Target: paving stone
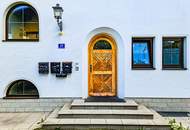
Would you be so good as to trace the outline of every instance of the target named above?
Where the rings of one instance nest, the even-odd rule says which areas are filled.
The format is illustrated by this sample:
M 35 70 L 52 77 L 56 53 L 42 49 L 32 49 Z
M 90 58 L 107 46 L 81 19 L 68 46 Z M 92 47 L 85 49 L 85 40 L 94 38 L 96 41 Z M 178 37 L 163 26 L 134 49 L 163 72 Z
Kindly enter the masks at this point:
M 7 109 L 2 107 L 0 108 L 0 112 L 7 112 Z
M 157 111 L 170 111 L 181 112 L 185 112 L 190 111 L 190 106 L 189 108 L 190 100 L 189 98 L 131 98 L 138 102 L 147 106 L 148 107 L 152 108 Z
M 34 109 L 32 108 L 24 108 L 24 112 L 34 112 Z
M 75 120 L 76 119 L 60 119 L 59 124 L 74 124 Z
M 26 129 L 27 130 L 33 130 L 31 129 L 33 125 L 39 121 L 40 121 L 41 117 L 42 117 L 46 114 L 48 113 L 0 113 L 0 130 L 22 130 Z
M 91 124 L 93 125 L 97 125 L 100 124 L 98 125 L 105 124 L 106 124 L 106 119 L 89 119 L 91 120 Z
M 125 110 L 113 110 L 112 109 L 111 114 L 125 114 Z
M 85 124 L 90 125 L 91 123 L 90 124 L 90 119 L 75 119 L 74 124 Z
M 47 112 L 53 111 L 54 107 L 44 107 L 43 106 L 42 111 Z
M 106 125 L 97 124 L 99 125 L 93 125 L 90 127 L 94 129 L 92 130 L 101 130 L 108 129 L 110 127 Z
M 138 124 L 138 121 L 135 119 L 121 119 L 123 125 L 131 125 Z
M 148 120 L 145 119 L 141 120 L 137 120 L 138 124 L 141 125 L 155 125 L 155 122 L 152 120 Z
M 123 124 L 121 119 L 106 119 L 106 124 L 111 125 L 122 125 Z
M 25 112 L 25 108 L 17 108 L 16 107 L 15 112 Z
M 56 124 L 54 125 L 59 124 L 60 120 L 61 119 L 55 119 L 57 118 L 52 119 L 54 118 L 49 118 L 42 124 Z
M 6 112 L 16 112 L 16 109 L 14 108 L 6 108 Z

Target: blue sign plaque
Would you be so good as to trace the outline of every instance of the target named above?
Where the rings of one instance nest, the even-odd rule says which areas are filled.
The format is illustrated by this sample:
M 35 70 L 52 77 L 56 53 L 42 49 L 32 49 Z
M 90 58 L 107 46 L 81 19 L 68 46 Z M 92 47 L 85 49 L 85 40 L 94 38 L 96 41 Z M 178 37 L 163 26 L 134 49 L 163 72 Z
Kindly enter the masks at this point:
M 65 49 L 65 43 L 60 43 L 59 45 L 58 43 L 58 48 L 61 49 Z

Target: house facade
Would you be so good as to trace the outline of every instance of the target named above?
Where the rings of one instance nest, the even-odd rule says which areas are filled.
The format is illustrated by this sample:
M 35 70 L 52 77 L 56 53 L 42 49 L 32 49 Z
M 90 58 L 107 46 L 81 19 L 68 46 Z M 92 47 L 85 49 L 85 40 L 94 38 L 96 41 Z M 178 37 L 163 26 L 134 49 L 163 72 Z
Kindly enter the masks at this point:
M 128 97 L 163 97 L 170 98 L 174 97 L 181 98 L 188 98 L 190 95 L 189 78 L 190 80 L 190 48 L 189 44 L 190 40 L 190 9 L 189 7 L 190 1 L 186 0 L 159 0 L 155 1 L 149 0 L 119 0 L 115 1 L 105 0 L 98 0 L 94 1 L 84 0 L 77 1 L 67 0 L 50 0 L 46 1 L 42 0 L 25 0 L 21 1 L 15 0 L 4 0 L 0 2 L 0 60 L 0 97 L 13 98 L 63 97 L 80 97 L 85 98 L 91 96 L 116 96 L 121 98 Z M 62 32 L 57 24 L 52 7 L 58 3 L 64 10 L 62 17 Z

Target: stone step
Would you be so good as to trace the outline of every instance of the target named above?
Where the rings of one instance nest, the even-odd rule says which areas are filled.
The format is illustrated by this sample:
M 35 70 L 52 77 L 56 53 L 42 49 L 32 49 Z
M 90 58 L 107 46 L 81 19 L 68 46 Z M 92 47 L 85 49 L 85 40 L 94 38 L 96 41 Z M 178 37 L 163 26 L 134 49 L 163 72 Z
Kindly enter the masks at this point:
M 89 119 L 91 118 L 85 119 L 81 119 L 75 118 L 77 119 L 49 119 L 44 122 L 42 126 L 43 126 L 43 128 L 47 130 L 51 130 L 56 128 L 67 129 L 75 129 L 80 130 L 99 129 L 105 129 L 103 128 L 115 130 L 121 129 L 134 130 L 142 129 L 145 130 L 170 130 L 170 128 L 168 124 L 165 120 L 156 119 L 152 120 L 138 119 Z
M 58 118 L 88 118 L 105 119 L 110 119 L 108 118 L 115 119 L 153 119 L 153 114 L 150 110 L 143 106 L 139 106 L 139 109 L 137 110 L 107 110 L 109 109 L 102 110 L 96 109 L 98 110 L 91 110 L 87 109 L 83 110 L 77 110 L 69 109 L 69 107 L 68 106 L 64 106 L 58 113 Z
M 85 102 L 84 100 L 80 99 L 76 100 L 74 100 L 71 105 L 70 109 L 121 109 L 136 110 L 138 109 L 138 105 L 135 101 L 131 100 L 126 100 L 126 102 L 122 103 L 124 102 Z
M 60 128 L 61 130 L 72 129 L 83 130 L 87 130 L 91 129 L 94 130 L 101 129 L 110 130 L 108 129 L 117 130 L 122 129 L 133 130 L 137 130 L 141 129 L 146 130 L 170 130 L 170 127 L 165 119 L 156 112 L 153 110 L 149 109 L 142 105 L 139 105 L 137 110 L 130 110 L 126 109 L 122 110 L 114 109 L 96 109 L 92 110 L 86 109 L 82 110 L 70 109 L 71 108 L 71 104 L 67 103 L 60 110 L 59 108 L 54 110 L 44 122 L 42 125 L 43 128 L 47 130 L 52 130 L 56 128 Z

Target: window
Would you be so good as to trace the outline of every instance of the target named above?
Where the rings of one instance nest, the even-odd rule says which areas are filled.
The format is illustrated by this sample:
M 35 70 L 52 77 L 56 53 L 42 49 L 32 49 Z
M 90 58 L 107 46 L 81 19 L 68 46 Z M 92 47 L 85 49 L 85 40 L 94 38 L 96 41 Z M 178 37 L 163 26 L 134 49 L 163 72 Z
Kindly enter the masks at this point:
M 13 82 L 8 89 L 7 93 L 7 97 L 22 98 L 38 98 L 39 96 L 38 90 L 37 89 L 34 84 L 28 81 L 24 80 L 19 80 L 14 82 Z
M 132 45 L 132 68 L 134 69 L 138 68 L 136 69 L 153 69 L 153 38 L 133 38 Z
M 179 69 L 183 69 L 184 67 L 183 54 L 184 56 L 183 50 L 184 42 L 184 38 L 163 38 L 163 68 L 172 68 L 170 69 L 174 68 Z
M 99 41 L 94 45 L 93 49 L 98 50 L 104 49 L 105 50 L 111 50 L 112 48 L 109 42 L 105 40 L 101 40 Z
M 6 40 L 21 41 L 32 41 L 39 40 L 39 24 L 38 15 L 35 9 L 29 5 L 25 4 L 17 4 L 17 5 L 12 7 L 8 12 L 6 19 Z

